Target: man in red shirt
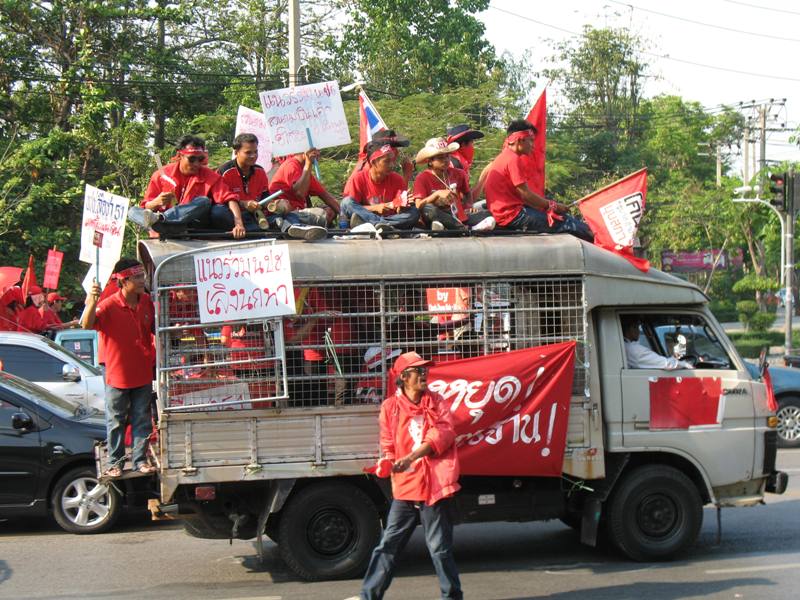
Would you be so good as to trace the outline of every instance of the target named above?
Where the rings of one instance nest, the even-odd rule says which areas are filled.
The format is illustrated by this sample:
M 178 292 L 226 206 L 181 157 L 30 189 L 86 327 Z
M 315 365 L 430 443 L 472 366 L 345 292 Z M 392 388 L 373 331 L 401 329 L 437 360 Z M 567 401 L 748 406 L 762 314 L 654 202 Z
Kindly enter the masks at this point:
M 42 289 L 37 285 L 32 285 L 29 289 L 29 295 L 26 302 L 25 307 L 18 315 L 18 331 L 41 334 L 45 329 L 43 320 L 39 309 L 44 302 L 44 295 Z
M 532 172 L 526 159 L 532 152 L 536 128 L 526 120 L 516 120 L 511 122 L 507 129 L 508 136 L 503 150 L 494 160 L 490 166 L 485 180 L 485 190 L 487 205 L 500 228 L 547 233 L 569 233 L 587 241 L 593 241 L 593 236 L 588 226 L 580 220 L 568 214 L 569 209 L 566 205 L 547 199 L 532 191 L 529 180 Z
M 375 132 L 371 141 L 365 144 L 364 148 L 360 149 L 358 160 L 355 167 L 348 178 L 347 184 L 356 173 L 368 167 L 366 151 L 368 143 L 377 142 L 383 144 L 387 144 L 395 148 L 402 148 L 410 146 L 410 141 L 406 138 L 397 134 L 393 129 L 386 129 Z M 401 165 L 402 175 L 406 182 L 410 182 L 414 169 L 414 165 L 408 158 L 404 158 Z
M 312 148 L 305 152 L 288 157 L 280 166 L 273 177 L 269 187 L 270 193 L 283 192 L 282 199 L 288 203 L 288 210 L 282 214 L 272 213 L 269 218 L 291 237 L 295 237 L 312 241 L 328 234 L 326 228 L 329 222 L 340 210 L 339 203 L 312 174 L 314 161 L 319 160 L 320 154 L 319 150 Z M 318 196 L 328 206 L 331 212 L 330 217 L 324 208 L 310 206 L 310 196 Z
M 134 470 L 147 474 L 154 472 L 156 468 L 148 463 L 146 456 L 148 438 L 152 430 L 150 409 L 155 351 L 152 340 L 154 329 L 154 305 L 145 290 L 145 274 L 141 263 L 133 259 L 123 258 L 115 264 L 112 276 L 118 287 L 117 291 L 98 303 L 101 293 L 101 287 L 94 281 L 91 293 L 87 295 L 85 308 L 81 320 L 82 328 L 98 330 L 104 351 L 106 395 L 106 419 L 110 465 L 105 475 L 112 478 L 121 476 L 124 464 L 126 422 L 130 416 L 133 436 L 133 448 L 132 457 Z
M 51 330 L 56 331 L 74 327 L 79 323 L 77 319 L 64 324 L 59 315 L 62 308 L 62 302 L 67 299 L 56 292 L 50 292 L 46 298 L 46 302 L 42 303 L 39 309 L 43 322 L 45 330 Z
M 256 163 L 258 156 L 258 138 L 254 134 L 245 133 L 237 136 L 233 140 L 234 159 L 226 162 L 218 168 L 217 172 L 228 187 L 238 198 L 238 216 L 245 230 L 255 232 L 270 228 L 258 202 L 268 195 L 268 176 L 263 167 Z M 215 204 L 211 207 L 210 218 L 213 228 L 227 231 L 231 231 L 236 228 L 237 222 L 236 208 L 223 204 Z
M 455 168 L 462 169 L 466 174 L 469 180 L 471 167 L 474 160 L 474 141 L 484 137 L 484 133 L 471 129 L 467 124 L 461 124 L 447 129 L 447 135 L 446 140 L 448 144 L 455 142 L 459 144 L 459 148 L 450 155 L 450 165 Z
M 381 542 L 374 550 L 362 584 L 361 598 L 365 600 L 381 599 L 391 583 L 397 557 L 411 537 L 419 518 L 423 527 L 426 543 L 440 583 L 441 598 L 463 599 L 458 572 L 453 553 L 452 497 L 460 488 L 458 482 L 459 468 L 454 429 L 448 404 L 441 396 L 430 393 L 426 385 L 427 367 L 432 363 L 415 352 L 408 352 L 398 357 L 392 370 L 398 387 L 396 393 L 383 401 L 380 414 L 380 434 L 381 462 L 390 461 L 393 499 Z
M 427 164 L 427 169 L 418 175 L 414 184 L 414 194 L 418 197 L 416 204 L 422 215 L 424 222 L 435 231 L 446 229 L 451 230 L 465 230 L 468 226 L 472 229 L 482 231 L 494 229 L 495 222 L 488 210 L 472 211 L 474 192 L 470 191 L 468 176 L 464 171 L 450 166 L 451 156 L 460 148 L 457 142 L 448 143 L 444 138 L 431 138 L 418 153 L 416 157 L 417 164 Z
M 403 177 L 393 170 L 397 160 L 397 151 L 392 145 L 371 142 L 366 146 L 368 167 L 354 174 L 344 189 L 341 211 L 350 221 L 351 228 L 363 223 L 370 223 L 380 229 L 412 229 L 419 219 L 419 212 L 415 205 L 416 196 L 407 193 L 407 185 Z
M 237 197 L 227 186 L 220 175 L 206 166 L 208 158 L 204 139 L 187 134 L 177 144 L 176 153 L 171 163 L 153 173 L 140 206 L 129 208 L 129 219 L 145 228 L 150 228 L 159 233 L 182 233 L 188 228 L 207 228 L 212 204 L 227 204 L 234 217 L 235 225 L 231 232 L 235 238 L 243 237 L 245 232 Z

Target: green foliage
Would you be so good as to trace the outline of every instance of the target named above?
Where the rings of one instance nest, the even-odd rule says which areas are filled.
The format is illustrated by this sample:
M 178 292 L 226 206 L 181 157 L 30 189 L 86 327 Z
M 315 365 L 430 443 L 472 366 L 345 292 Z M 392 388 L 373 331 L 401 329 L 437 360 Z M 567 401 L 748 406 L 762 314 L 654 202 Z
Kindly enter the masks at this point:
M 748 323 L 748 329 L 756 333 L 759 333 L 767 331 L 771 328 L 775 321 L 776 316 L 775 313 L 767 312 L 756 312 L 750 316 Z
M 736 293 L 757 292 L 767 292 L 776 291 L 779 287 L 778 282 L 772 279 L 764 277 L 760 277 L 752 273 L 747 275 L 735 283 L 732 290 Z
M 752 300 L 743 300 L 736 303 L 736 309 L 740 315 L 744 315 L 747 317 L 757 312 L 759 308 L 757 303 Z
M 763 337 L 749 337 L 733 341 L 735 346 L 740 355 L 744 358 L 758 358 L 762 349 L 765 347 L 770 347 L 770 340 Z
M 719 322 L 728 322 L 738 320 L 739 316 L 739 312 L 737 312 L 737 308 L 732 301 L 723 299 L 719 300 L 711 300 L 709 307 L 710 309 Z

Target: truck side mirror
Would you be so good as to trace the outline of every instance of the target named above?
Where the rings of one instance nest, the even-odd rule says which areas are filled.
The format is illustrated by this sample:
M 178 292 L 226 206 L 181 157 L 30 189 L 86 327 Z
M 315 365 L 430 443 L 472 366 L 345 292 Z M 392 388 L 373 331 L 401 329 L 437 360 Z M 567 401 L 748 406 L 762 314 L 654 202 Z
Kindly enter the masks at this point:
M 81 380 L 81 374 L 79 368 L 76 366 L 68 364 L 64 364 L 62 367 L 62 378 L 66 381 L 73 382 L 77 382 Z

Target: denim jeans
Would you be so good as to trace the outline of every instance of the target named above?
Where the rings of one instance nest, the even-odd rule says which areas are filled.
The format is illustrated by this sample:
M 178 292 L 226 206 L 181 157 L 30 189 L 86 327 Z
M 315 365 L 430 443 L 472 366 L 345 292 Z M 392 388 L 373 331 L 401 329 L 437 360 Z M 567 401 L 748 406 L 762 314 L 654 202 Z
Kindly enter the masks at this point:
M 140 387 L 125 389 L 116 388 L 105 384 L 105 401 L 106 421 L 109 456 L 109 466 L 124 467 L 125 445 L 125 430 L 129 416 L 132 427 L 133 443 L 133 457 L 134 470 L 146 461 L 147 440 L 152 430 L 151 413 L 151 405 L 152 383 Z
M 406 545 L 419 521 L 422 523 L 426 544 L 439 580 L 442 599 L 462 599 L 463 595 L 453 552 L 453 527 L 451 515 L 451 499 L 443 499 L 432 506 L 403 500 L 393 500 L 381 542 L 374 550 L 362 584 L 361 596 L 362 600 L 381 600 L 392 580 L 397 557 Z
M 280 228 L 284 232 L 292 225 L 309 225 L 327 227 L 327 215 L 325 209 L 320 207 L 312 207 L 294 211 L 281 215 L 271 213 L 266 216 L 271 226 L 275 226 L 277 219 L 281 218 L 283 222 Z
M 215 204 L 211 207 L 209 215 L 210 226 L 212 229 L 229 232 L 234 228 L 234 216 L 227 204 Z M 246 231 L 251 232 L 258 232 L 262 231 L 257 222 L 254 213 L 242 208 L 241 211 L 242 221 Z
M 406 208 L 400 213 L 385 215 L 379 215 L 370 211 L 352 198 L 346 196 L 340 204 L 340 211 L 349 219 L 355 213 L 362 221 L 376 225 L 381 223 L 390 225 L 398 229 L 412 229 L 419 220 L 420 215 L 416 207 L 412 206 Z
M 570 215 L 565 214 L 561 216 L 565 219 L 562 221 L 556 220 L 552 226 L 548 226 L 546 213 L 542 211 L 529 207 L 525 206 L 511 222 L 502 228 L 542 233 L 568 233 L 587 241 L 591 242 L 595 239 L 588 226 L 582 221 Z
M 451 211 L 442 209 L 432 204 L 427 204 L 422 209 L 423 222 L 430 227 L 431 223 L 436 220 L 442 223 L 447 230 L 463 230 L 467 227 L 473 227 L 485 219 L 491 216 L 491 212 L 485 209 L 474 212 L 467 213 L 467 220 L 464 224 L 454 216 Z
M 189 202 L 185 204 L 180 204 L 168 209 L 163 212 L 164 222 L 169 225 L 177 225 L 184 226 L 195 229 L 202 229 L 208 227 L 209 215 L 212 205 L 212 201 L 207 197 L 203 196 L 199 196 L 194 198 Z M 138 207 L 130 207 L 128 215 L 130 220 L 139 225 L 145 227 L 143 218 L 144 208 Z

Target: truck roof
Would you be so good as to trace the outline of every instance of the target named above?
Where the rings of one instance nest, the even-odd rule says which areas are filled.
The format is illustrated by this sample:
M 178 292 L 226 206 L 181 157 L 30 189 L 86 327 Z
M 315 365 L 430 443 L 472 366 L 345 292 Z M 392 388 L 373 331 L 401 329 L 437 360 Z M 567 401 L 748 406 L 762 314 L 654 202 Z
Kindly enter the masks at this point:
M 539 277 L 583 276 L 585 283 L 585 299 L 590 307 L 599 306 L 650 304 L 698 304 L 706 302 L 707 298 L 695 285 L 654 268 L 644 273 L 621 257 L 568 234 L 549 235 L 519 234 L 475 237 L 396 239 L 329 239 L 311 243 L 298 241 L 276 242 L 289 244 L 293 278 L 305 282 L 330 282 L 386 279 L 390 280 L 471 278 L 488 276 L 517 277 Z M 255 241 L 234 242 L 199 240 L 163 240 L 148 239 L 139 241 L 139 256 L 149 269 L 154 269 L 167 259 L 183 252 L 219 249 L 226 246 L 249 245 L 269 242 Z

